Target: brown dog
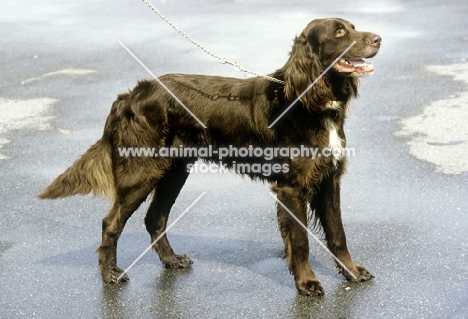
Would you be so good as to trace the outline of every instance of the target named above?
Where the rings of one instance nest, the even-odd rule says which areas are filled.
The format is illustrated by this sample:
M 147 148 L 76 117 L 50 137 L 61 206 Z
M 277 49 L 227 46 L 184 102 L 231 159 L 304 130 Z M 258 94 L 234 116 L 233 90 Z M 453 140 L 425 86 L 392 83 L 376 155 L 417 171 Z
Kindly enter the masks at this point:
M 130 93 L 120 94 L 113 104 L 107 120 L 102 138 L 40 194 L 39 198 L 56 198 L 92 192 L 114 198 L 113 206 L 103 220 L 102 242 L 99 248 L 99 265 L 104 282 L 126 281 L 129 277 L 116 265 L 116 250 L 117 242 L 127 220 L 152 191 L 153 198 L 145 219 L 146 227 L 153 241 L 165 231 L 170 210 L 189 174 L 189 165 L 201 157 L 206 161 L 220 160 L 214 154 L 223 147 L 252 148 L 260 149 L 304 147 L 321 151 L 331 149 L 328 156 L 276 156 L 270 158 L 229 154 L 222 158 L 222 164 L 232 168 L 239 164 L 273 168 L 269 171 L 254 169 L 241 172 L 254 178 L 269 181 L 278 198 L 303 224 L 307 224 L 309 207 L 317 222 L 322 226 L 329 249 L 341 262 L 336 264 L 339 270 L 348 280 L 365 281 L 373 277 L 365 268 L 354 263 L 347 248 L 340 207 L 340 178 L 346 167 L 346 158 L 335 151 L 345 148 L 344 120 L 350 99 L 357 96 L 358 77 L 373 72 L 373 64 L 362 59 L 374 57 L 380 48 L 381 38 L 376 34 L 356 31 L 352 23 L 336 18 L 313 20 L 295 40 L 290 57 L 284 66 L 271 75 L 285 83 L 279 84 L 260 77 L 244 79 L 197 75 L 171 74 L 162 76 L 160 80 L 178 98 L 179 102 L 155 80 L 142 80 Z M 277 210 L 279 224 L 285 247 L 285 256 L 299 292 L 308 295 L 322 295 L 323 289 L 309 264 L 309 247 L 307 231 L 278 203 Z M 216 151 L 209 154 L 172 157 L 168 156 L 140 156 L 122 153 L 122 148 L 175 147 L 181 146 L 195 148 L 210 147 Z M 165 235 L 153 246 L 167 269 L 188 268 L 192 262 L 186 255 L 175 255 Z M 335 61 L 354 41 L 354 45 L 339 60 Z M 299 101 L 289 109 L 292 102 L 302 94 Z M 197 120 L 185 109 L 185 105 L 201 122 Z M 307 90 L 315 79 L 316 84 Z M 329 67 L 329 71 L 320 76 Z

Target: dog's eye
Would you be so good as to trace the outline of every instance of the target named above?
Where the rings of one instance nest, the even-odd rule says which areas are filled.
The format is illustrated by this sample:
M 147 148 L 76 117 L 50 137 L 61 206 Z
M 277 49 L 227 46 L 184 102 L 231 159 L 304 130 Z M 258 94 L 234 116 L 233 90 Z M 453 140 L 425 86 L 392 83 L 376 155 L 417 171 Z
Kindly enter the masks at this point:
M 346 35 L 346 31 L 343 29 L 338 29 L 335 33 L 335 37 L 342 37 Z

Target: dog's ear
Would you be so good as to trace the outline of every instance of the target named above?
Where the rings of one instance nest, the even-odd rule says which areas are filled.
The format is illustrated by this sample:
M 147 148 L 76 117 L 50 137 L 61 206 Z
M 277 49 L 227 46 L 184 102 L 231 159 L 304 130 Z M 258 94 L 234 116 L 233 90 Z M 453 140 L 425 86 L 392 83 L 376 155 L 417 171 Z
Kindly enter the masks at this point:
M 320 46 L 328 37 L 328 34 L 327 29 L 324 25 L 320 24 L 316 25 L 310 25 L 303 31 L 308 42 L 311 46 L 314 52 L 318 55 Z
M 323 103 L 330 99 L 329 85 L 326 84 L 327 79 L 321 76 L 324 69 L 320 61 L 318 54 L 319 50 L 314 48 L 315 45 L 319 45 L 321 40 L 320 36 L 314 35 L 310 35 L 306 28 L 301 34 L 294 39 L 294 43 L 290 57 L 285 66 L 284 75 L 285 85 L 284 89 L 285 97 L 291 101 L 300 96 L 303 92 L 307 91 L 300 99 L 303 104 L 308 108 L 318 110 Z M 310 89 L 309 86 L 316 80 L 318 80 Z M 309 42 L 314 40 L 314 44 Z

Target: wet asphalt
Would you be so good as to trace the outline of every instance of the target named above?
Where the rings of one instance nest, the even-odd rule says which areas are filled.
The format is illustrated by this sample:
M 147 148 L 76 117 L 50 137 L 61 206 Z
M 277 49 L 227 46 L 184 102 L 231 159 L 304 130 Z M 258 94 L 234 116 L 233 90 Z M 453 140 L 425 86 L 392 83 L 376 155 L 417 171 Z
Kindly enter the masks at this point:
M 150 76 L 117 42 L 125 43 L 157 76 L 166 73 L 194 73 L 246 77 L 202 52 L 175 32 L 140 1 L 2 1 L 0 49 L 0 201 L 0 318 L 468 318 L 468 173 L 443 174 L 433 164 L 410 155 L 407 137 L 396 136 L 403 119 L 424 114 L 425 105 L 468 91 L 467 83 L 427 71 L 426 66 L 468 62 L 468 1 L 338 1 L 332 2 L 300 1 L 153 1 L 154 5 L 190 35 L 213 51 L 258 72 L 269 73 L 284 65 L 294 37 L 314 18 L 338 16 L 354 22 L 357 29 L 379 33 L 383 39 L 381 51 L 374 61 L 375 73 L 361 81 L 360 98 L 352 102 L 346 129 L 349 147 L 357 149 L 342 184 L 342 209 L 349 247 L 355 261 L 366 266 L 376 277 L 368 283 L 351 284 L 336 272 L 332 259 L 311 237 L 310 261 L 326 292 L 324 298 L 299 296 L 282 257 L 283 246 L 276 222 L 275 206 L 267 185 L 229 174 L 195 174 L 190 177 L 172 210 L 173 221 L 203 192 L 207 194 L 167 233 L 176 252 L 187 254 L 195 261 L 191 270 L 165 271 L 155 253 L 149 252 L 129 270 L 130 282 L 119 286 L 103 285 L 97 266 L 95 250 L 100 242 L 101 220 L 111 205 L 102 199 L 82 196 L 53 201 L 39 201 L 35 195 L 100 137 L 109 109 L 117 94 L 135 86 L 137 80 Z M 145 203 L 129 220 L 118 246 L 118 263 L 123 269 L 132 263 L 150 243 L 144 225 Z M 456 143 L 468 143 L 468 124 Z M 53 99 L 50 106 L 44 108 L 45 99 Z M 25 116 L 19 124 L 17 112 Z M 30 111 L 42 107 L 41 112 Z

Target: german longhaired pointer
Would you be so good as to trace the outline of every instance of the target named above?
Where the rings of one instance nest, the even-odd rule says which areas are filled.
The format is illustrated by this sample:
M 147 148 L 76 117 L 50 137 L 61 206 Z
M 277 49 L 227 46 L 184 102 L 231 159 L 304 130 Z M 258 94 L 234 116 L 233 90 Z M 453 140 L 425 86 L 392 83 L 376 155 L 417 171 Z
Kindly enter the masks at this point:
M 346 158 L 335 151 L 345 148 L 346 142 L 343 126 L 350 100 L 357 96 L 358 78 L 373 72 L 374 68 L 370 60 L 379 50 L 382 41 L 378 34 L 357 31 L 350 22 L 337 18 L 315 19 L 295 38 L 291 54 L 285 65 L 269 76 L 285 82 L 277 83 L 261 77 L 243 79 L 201 75 L 171 74 L 160 76 L 160 80 L 180 101 L 176 99 L 154 79 L 139 81 L 137 86 L 127 93 L 120 94 L 113 104 L 106 122 L 103 135 L 87 152 L 45 189 L 38 197 L 50 199 L 92 193 L 113 198 L 113 206 L 102 221 L 102 243 L 98 248 L 99 266 L 104 282 L 111 283 L 128 280 L 127 275 L 116 265 L 116 249 L 118 240 L 129 217 L 152 192 L 152 200 L 145 218 L 146 227 L 153 241 L 165 231 L 170 210 L 190 172 L 188 166 L 201 158 L 194 157 L 124 156 L 118 150 L 128 147 L 211 147 L 215 149 L 226 146 L 267 148 L 265 147 L 291 148 L 301 146 L 322 150 L 332 148 L 331 156 L 262 158 L 227 156 L 222 161 L 229 167 L 241 163 L 262 165 L 276 163 L 287 169 L 274 170 L 270 175 L 257 170 L 244 173 L 254 179 L 269 182 L 279 201 L 306 226 L 312 215 L 316 225 L 321 225 L 329 250 L 342 262 L 337 264 L 338 271 L 351 281 L 368 281 L 374 276 L 365 268 L 354 263 L 348 250 L 341 217 L 340 200 L 340 179 L 346 168 Z M 277 214 L 280 231 L 284 242 L 285 257 L 299 293 L 306 295 L 323 295 L 323 289 L 309 262 L 308 232 L 278 202 Z M 189 268 L 192 262 L 188 256 L 175 254 L 165 234 L 153 246 L 167 269 Z M 282 113 L 301 95 L 299 101 L 285 113 Z M 203 156 L 202 160 L 208 163 L 217 159 Z M 183 105 L 187 107 L 204 125 L 191 115 Z M 336 59 L 346 51 L 340 60 Z M 354 46 L 346 50 L 355 41 Z

